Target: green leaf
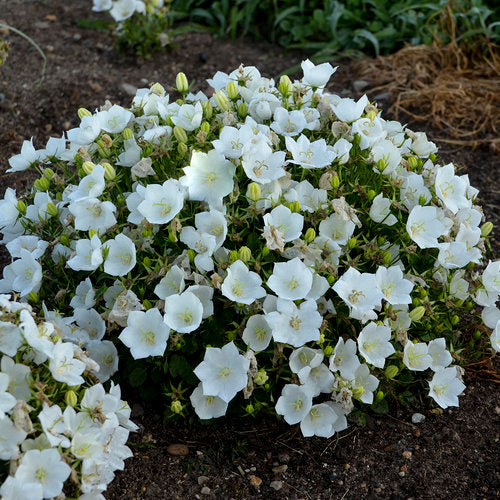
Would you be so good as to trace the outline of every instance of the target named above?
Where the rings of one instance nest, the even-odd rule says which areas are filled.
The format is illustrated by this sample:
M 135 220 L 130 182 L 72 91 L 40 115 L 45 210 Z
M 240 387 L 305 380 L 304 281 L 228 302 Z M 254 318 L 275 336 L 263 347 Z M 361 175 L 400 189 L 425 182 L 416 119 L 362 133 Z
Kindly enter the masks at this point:
M 141 366 L 137 367 L 130 373 L 129 378 L 130 385 L 134 387 L 138 387 L 142 385 L 143 385 L 146 380 L 147 376 L 147 371 L 146 367 L 139 367 Z

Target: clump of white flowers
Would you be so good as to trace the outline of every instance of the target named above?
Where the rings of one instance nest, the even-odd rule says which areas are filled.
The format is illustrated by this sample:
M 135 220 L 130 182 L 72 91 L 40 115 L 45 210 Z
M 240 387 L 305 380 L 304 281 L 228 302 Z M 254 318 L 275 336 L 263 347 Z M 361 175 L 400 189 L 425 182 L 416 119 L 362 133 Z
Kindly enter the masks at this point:
M 130 408 L 121 398 L 120 386 L 112 384 L 107 392 L 93 374 L 99 373 L 101 366 L 90 357 L 90 351 L 85 351 L 76 343 L 64 340 L 60 321 L 45 309 L 45 321 L 38 319 L 29 304 L 11 300 L 8 295 L 0 295 L 0 461 L 3 465 L 0 477 L 0 496 L 6 500 L 56 498 L 64 491 L 100 498 L 113 478 L 115 470 L 124 468 L 124 460 L 133 455 L 126 445 L 130 431 L 138 429 L 130 420 Z
M 290 424 L 299 423 L 304 436 L 329 436 L 346 427 L 348 413 L 372 404 L 387 412 L 386 393 L 409 405 L 417 403 L 423 390 L 441 407 L 456 406 L 464 387 L 460 365 L 489 348 L 479 329 L 474 304 L 483 307 L 482 320 L 491 330 L 491 347 L 500 349 L 500 313 L 496 305 L 500 291 L 500 261 L 487 261 L 487 238 L 492 229 L 477 203 L 478 193 L 452 164 L 439 165 L 436 146 L 422 133 L 415 133 L 396 121 L 387 121 L 365 95 L 358 102 L 329 93 L 324 89 L 335 68 L 304 61 L 301 81 L 282 77 L 278 83 L 261 75 L 256 67 L 241 67 L 229 74 L 219 72 L 209 81 L 214 95 L 189 93 L 188 79 L 180 72 L 175 82 L 181 98 L 174 101 L 160 84 L 138 90 L 130 109 L 108 103 L 93 113 L 80 108 L 81 125 L 39 150 L 26 140 L 20 154 L 10 160 L 11 172 L 33 167 L 42 174 L 29 194 L 20 198 L 9 188 L 0 202 L 0 228 L 13 262 L 5 267 L 0 292 L 17 292 L 34 305 L 43 304 L 45 320 L 52 323 L 64 346 L 52 342 L 50 329 L 32 337 L 38 348 L 37 362 L 44 362 L 69 384 L 79 383 L 82 367 L 75 357 L 77 350 L 102 366 L 96 375 L 103 382 L 117 370 L 117 349 L 122 353 L 124 376 L 133 385 L 170 397 L 170 413 L 187 413 L 189 402 L 201 419 L 223 416 L 230 407 L 252 414 L 273 409 Z M 19 347 L 6 333 L 0 342 L 8 356 Z M 53 439 L 71 439 L 61 430 Z

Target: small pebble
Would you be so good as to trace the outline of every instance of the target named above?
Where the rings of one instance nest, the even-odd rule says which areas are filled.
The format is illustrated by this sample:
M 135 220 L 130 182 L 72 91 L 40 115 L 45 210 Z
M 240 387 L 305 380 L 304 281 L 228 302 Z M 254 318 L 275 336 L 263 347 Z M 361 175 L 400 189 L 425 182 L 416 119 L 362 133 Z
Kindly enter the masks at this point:
M 209 487 L 205 486 L 201 489 L 201 494 L 204 495 L 209 495 L 211 493 L 211 489 Z
M 413 452 L 405 450 L 407 451 L 403 451 L 402 456 L 406 459 L 410 459 L 412 455 L 412 453 Z
M 411 418 L 413 424 L 417 424 L 421 423 L 425 420 L 425 416 L 423 414 L 419 413 L 414 413 Z
M 353 82 L 353 87 L 356 92 L 360 92 L 368 86 L 369 84 L 367 81 L 363 80 L 357 80 Z
M 405 477 L 405 472 L 404 471 L 400 471 L 399 474 L 400 477 Z
M 127 95 L 134 96 L 136 95 L 137 89 L 136 87 L 130 84 L 126 83 L 122 83 L 120 86 L 120 87 Z
M 273 481 L 270 483 L 270 487 L 277 491 L 281 489 L 283 485 L 282 481 Z
M 249 476 L 250 484 L 256 488 L 258 488 L 260 487 L 262 483 L 262 479 L 260 477 L 253 475 Z
M 201 485 L 205 484 L 209 479 L 207 476 L 202 476 L 204 475 L 197 477 L 198 484 Z
M 285 473 L 288 468 L 289 467 L 285 464 L 284 464 L 282 465 L 281 465 L 273 467 L 272 471 L 275 473 Z
M 188 447 L 186 445 L 182 444 L 172 444 L 167 447 L 167 453 L 174 456 L 187 456 L 189 453 Z

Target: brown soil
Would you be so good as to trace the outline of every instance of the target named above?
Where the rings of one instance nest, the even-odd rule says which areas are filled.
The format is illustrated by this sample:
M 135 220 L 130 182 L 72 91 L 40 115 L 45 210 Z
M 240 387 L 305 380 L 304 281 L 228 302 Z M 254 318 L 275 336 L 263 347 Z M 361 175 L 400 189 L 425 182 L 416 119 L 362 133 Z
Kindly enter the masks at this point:
M 371 416 L 363 428 L 353 425 L 330 440 L 303 438 L 297 429 L 272 419 L 221 420 L 206 424 L 161 423 L 162 408 L 143 408 L 128 394 L 141 430 L 131 437 L 134 458 L 127 460 L 125 472 L 119 473 L 106 494 L 107 498 L 278 498 L 381 498 L 464 499 L 497 498 L 500 493 L 499 448 L 499 426 L 500 406 L 498 385 L 485 379 L 487 374 L 468 371 L 466 377 L 467 389 L 459 408 L 448 409 L 441 415 L 423 409 L 427 417 L 423 424 L 413 425 L 408 410 L 394 410 L 393 417 Z M 176 48 L 140 61 L 115 54 L 109 33 L 80 28 L 76 23 L 81 19 L 102 19 L 102 15 L 90 12 L 90 0 L 63 1 L 0 0 L 0 21 L 14 26 L 33 38 L 47 54 L 49 64 L 43 86 L 36 87 L 42 62 L 37 52 L 23 39 L 12 33 L 5 35 L 11 46 L 9 58 L 0 71 L 0 172 L 6 172 L 8 158 L 19 152 L 22 141 L 33 136 L 36 148 L 44 147 L 46 139 L 78 124 L 76 110 L 82 106 L 92 110 L 108 100 L 128 106 L 131 98 L 124 85 L 143 88 L 156 81 L 172 87 L 177 72 L 183 70 L 198 89 L 207 89 L 206 80 L 218 70 L 229 71 L 241 64 L 255 65 L 267 76 L 274 76 L 303 60 L 302 54 L 282 52 L 279 48 L 247 40 L 231 42 L 214 39 L 208 34 L 190 34 L 178 39 Z M 464 167 L 473 185 L 481 190 L 482 204 L 488 219 L 500 227 L 498 157 L 489 149 L 462 149 L 438 143 L 443 159 Z M 332 90 L 353 96 L 356 77 L 351 65 L 345 63 L 334 76 Z M 31 181 L 28 174 L 0 174 L 0 197 L 8 186 L 24 191 Z M 172 456 L 166 448 L 175 443 L 187 445 L 188 456 Z M 396 96 L 384 94 L 377 97 L 382 109 Z M 370 95 L 370 81 L 362 90 Z M 434 131 L 425 129 L 431 139 Z M 6 264 L 4 253 L 0 265 Z

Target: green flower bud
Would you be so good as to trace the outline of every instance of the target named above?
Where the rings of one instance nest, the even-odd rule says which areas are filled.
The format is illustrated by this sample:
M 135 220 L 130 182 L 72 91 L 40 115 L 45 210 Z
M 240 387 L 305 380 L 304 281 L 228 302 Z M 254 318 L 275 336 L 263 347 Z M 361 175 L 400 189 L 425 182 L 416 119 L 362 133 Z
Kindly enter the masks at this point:
M 187 253 L 191 264 L 194 262 L 194 259 L 196 255 L 195 251 L 191 249 L 188 249 Z
M 282 75 L 280 78 L 278 88 L 279 92 L 285 97 L 289 95 L 292 91 L 292 83 L 290 79 L 287 75 Z
M 210 132 L 210 126 L 209 122 L 205 121 L 204 121 L 201 123 L 200 130 L 203 132 L 207 134 Z
M 386 367 L 384 373 L 386 378 L 390 380 L 395 378 L 399 372 L 399 368 L 395 365 L 390 365 Z
M 481 227 L 481 236 L 484 237 L 488 236 L 491 232 L 493 228 L 493 223 L 491 222 L 485 222 Z
M 328 357 L 331 356 L 334 350 L 334 348 L 330 345 L 328 345 L 323 348 L 324 355 Z
M 315 240 L 316 236 L 316 230 L 315 232 L 314 228 L 308 228 L 304 236 L 304 239 L 307 244 L 311 243 Z
M 383 246 L 384 245 L 386 241 L 385 237 L 381 236 L 377 238 L 377 243 L 379 247 Z
M 238 111 L 238 116 L 243 119 L 247 116 L 248 112 L 248 108 L 245 102 L 241 102 L 238 106 L 237 113 Z
M 424 299 L 426 296 L 427 298 L 428 292 L 423 288 L 421 288 L 419 292 L 419 294 L 420 298 Z
M 367 197 L 368 201 L 370 201 L 374 199 L 377 194 L 373 189 L 370 189 L 367 193 Z
M 39 296 L 37 292 L 33 291 L 30 291 L 28 295 L 28 300 L 30 303 L 37 304 L 39 301 Z
M 391 263 L 393 259 L 393 258 L 392 254 L 388 251 L 385 251 L 383 255 L 383 263 L 387 266 L 389 266 Z
M 17 205 L 17 210 L 23 215 L 27 214 L 26 213 L 27 207 L 25 203 L 21 200 L 18 200 Z
M 419 165 L 418 159 L 414 156 L 410 156 L 407 161 L 411 170 L 414 170 L 418 168 L 418 163 Z
M 175 137 L 179 142 L 180 143 L 187 143 L 188 141 L 188 137 L 186 131 L 181 127 L 176 125 L 175 127 L 174 125 L 173 132 Z
M 334 275 L 329 275 L 327 278 L 328 283 L 331 285 L 337 280 L 337 277 L 333 276 Z
M 52 216 L 57 216 L 58 212 L 58 208 L 53 203 L 49 202 L 46 207 L 46 211 Z
M 90 229 L 88 233 L 89 234 L 89 238 L 90 240 L 93 236 L 98 234 L 96 230 L 92 229 Z
M 181 413 L 183 409 L 183 405 L 182 404 L 179 400 L 176 400 L 172 402 L 170 408 L 173 414 L 179 414 Z
M 112 165 L 106 162 L 103 162 L 102 165 L 105 171 L 104 177 L 108 180 L 112 180 L 116 178 L 116 171 Z
M 151 302 L 147 299 L 144 299 L 142 303 L 145 309 L 148 310 L 152 308 L 153 306 Z
M 415 306 L 419 306 L 421 303 L 421 301 L 418 297 L 414 297 L 412 300 L 412 304 Z
M 429 159 L 433 162 L 434 162 L 438 159 L 437 158 L 436 154 L 432 153 L 429 155 Z
M 231 104 L 228 98 L 225 93 L 221 90 L 220 90 L 216 92 L 215 93 L 213 97 L 218 107 L 221 111 L 229 111 L 231 108 Z
M 146 256 L 143 258 L 143 262 L 144 266 L 149 267 L 151 267 L 152 262 L 150 257 Z
M 87 175 L 91 174 L 95 166 L 95 165 L 93 162 L 89 161 L 85 161 L 82 165 L 82 169 Z
M 300 210 L 301 206 L 299 201 L 293 201 L 287 205 L 291 212 L 297 213 L 301 211 Z
M 379 159 L 376 164 L 376 166 L 379 172 L 383 172 L 387 167 L 387 162 L 383 159 Z
M 349 249 L 354 249 L 357 245 L 357 238 L 353 237 L 349 239 L 347 245 Z
M 133 139 L 133 133 L 131 129 L 127 127 L 123 130 L 122 135 L 124 140 L 128 140 Z
M 352 393 L 354 399 L 360 399 L 364 393 L 365 391 L 365 390 L 362 386 L 358 386 L 358 387 L 353 388 Z
M 476 330 L 474 333 L 474 338 L 475 340 L 479 340 L 481 338 L 482 334 L 482 332 L 480 330 Z
M 383 391 L 381 390 L 380 390 L 376 393 L 375 398 L 375 403 L 379 403 L 384 399 L 385 395 Z
M 103 157 L 107 157 L 106 158 L 110 156 L 110 152 L 104 142 L 105 141 L 99 140 L 97 140 L 96 143 L 99 154 Z
M 419 201 L 419 205 L 424 206 L 425 206 L 427 202 L 427 197 L 426 199 L 425 195 L 420 195 L 419 198 L 418 203 Z
M 425 314 L 425 307 L 421 306 L 418 306 L 410 311 L 409 316 L 412 322 L 418 322 Z
M 332 187 L 333 188 L 337 190 L 340 184 L 340 180 L 338 176 L 334 175 L 331 180 L 330 183 Z
M 252 404 L 248 404 L 245 408 L 246 413 L 250 415 L 252 415 L 255 411 L 254 406 Z
M 250 249 L 246 246 L 241 246 L 238 252 L 239 258 L 239 259 L 245 263 L 249 261 L 251 258 L 251 253 Z
M 187 154 L 188 150 L 188 146 L 184 143 L 182 143 L 182 142 L 178 144 L 177 149 L 178 152 L 181 157 L 183 157 Z
M 269 248 L 265 246 L 265 247 L 262 248 L 261 253 L 263 257 L 266 257 L 270 252 Z
M 188 80 L 186 76 L 183 72 L 179 72 L 176 77 L 176 87 L 179 92 L 184 93 L 188 91 L 189 87 L 189 85 Z
M 454 315 L 451 319 L 450 321 L 453 326 L 457 325 L 460 321 L 460 319 L 458 315 Z
M 231 81 L 227 84 L 226 88 L 227 94 L 229 98 L 233 100 L 237 98 L 239 94 L 239 90 L 238 87 L 235 82 Z
M 251 201 L 256 202 L 260 199 L 261 195 L 261 188 L 259 184 L 255 182 L 251 182 L 248 188 L 248 196 Z
M 208 120 L 212 117 L 213 113 L 213 108 L 211 102 L 208 100 L 202 103 L 203 110 L 205 118 Z
M 230 262 L 234 262 L 238 260 L 239 260 L 239 255 L 238 251 L 234 250 L 232 250 L 229 254 L 229 260 Z
M 47 178 L 43 177 L 41 178 L 36 180 L 34 183 L 35 188 L 40 191 L 44 192 L 48 190 L 50 186 L 50 182 Z
M 70 245 L 70 241 L 68 235 L 64 234 L 60 236 L 59 241 L 62 245 L 69 247 Z
M 155 94 L 159 96 L 163 96 L 165 94 L 165 90 L 163 86 L 161 84 L 157 83 L 156 83 L 150 87 L 150 93 Z
M 253 379 L 253 380 L 256 385 L 263 385 L 268 381 L 269 377 L 266 372 L 266 371 L 262 369 L 257 372 Z
M 92 113 L 85 108 L 81 107 L 83 108 L 79 108 L 77 112 L 78 116 L 80 119 L 81 120 L 86 116 L 92 116 Z
M 371 121 L 372 121 L 377 117 L 377 113 L 376 111 L 372 109 L 367 114 L 367 118 Z
M 68 390 L 65 395 L 65 402 L 67 406 L 74 407 L 78 402 L 78 397 L 74 390 Z
M 54 177 L 55 173 L 51 168 L 45 168 L 44 173 L 44 177 L 46 178 L 50 181 Z

